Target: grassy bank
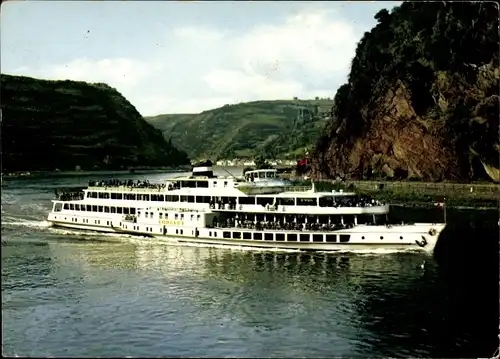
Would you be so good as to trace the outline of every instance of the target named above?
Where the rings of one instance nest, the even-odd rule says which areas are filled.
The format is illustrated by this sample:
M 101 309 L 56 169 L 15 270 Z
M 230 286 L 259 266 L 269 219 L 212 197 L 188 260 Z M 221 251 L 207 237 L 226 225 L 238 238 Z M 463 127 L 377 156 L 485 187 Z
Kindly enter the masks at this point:
M 319 191 L 329 191 L 336 190 L 353 191 L 360 194 L 365 194 L 388 203 L 395 204 L 421 206 L 432 206 L 437 202 L 445 198 L 447 207 L 488 208 L 498 208 L 500 197 L 500 186 L 493 184 L 483 184 L 430 183 L 416 182 L 390 182 L 368 181 L 357 181 L 338 183 L 330 181 L 323 181 L 321 182 L 315 182 L 315 188 Z M 297 184 L 307 186 L 311 185 L 311 181 L 298 181 Z

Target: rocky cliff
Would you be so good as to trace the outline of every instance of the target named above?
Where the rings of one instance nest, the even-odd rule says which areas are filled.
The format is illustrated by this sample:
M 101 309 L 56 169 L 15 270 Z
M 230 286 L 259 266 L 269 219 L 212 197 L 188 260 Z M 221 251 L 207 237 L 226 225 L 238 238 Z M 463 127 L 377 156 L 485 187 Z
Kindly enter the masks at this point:
M 2 163 L 3 171 L 33 170 L 73 170 L 78 167 L 84 170 L 107 169 L 122 169 L 131 166 L 169 166 L 189 163 L 185 153 L 180 151 L 164 140 L 162 133 L 146 122 L 132 104 L 125 99 L 118 91 L 105 84 L 93 84 L 71 81 L 51 81 L 1 74 L 2 143 Z
M 421 179 L 426 180 L 457 180 L 464 181 L 484 179 L 499 180 L 499 113 L 498 12 L 497 3 L 405 3 L 391 11 L 382 10 L 375 17 L 378 21 L 376 27 L 365 34 L 358 45 L 347 83 L 337 90 L 331 118 L 318 142 L 312 161 L 312 177 Z

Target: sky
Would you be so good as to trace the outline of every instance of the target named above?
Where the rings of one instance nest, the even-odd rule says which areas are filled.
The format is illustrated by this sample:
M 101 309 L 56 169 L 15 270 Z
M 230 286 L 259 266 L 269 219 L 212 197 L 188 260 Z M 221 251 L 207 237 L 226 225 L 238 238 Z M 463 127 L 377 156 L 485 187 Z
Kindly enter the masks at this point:
M 106 83 L 118 90 L 145 116 L 169 113 L 197 113 L 229 104 L 260 100 L 325 97 L 333 98 L 338 87 L 346 82 L 357 41 L 377 23 L 373 16 L 382 8 L 392 9 L 401 2 L 340 2 L 186 1 L 10 1 L 2 3 L 0 29 L 1 43 L 1 73 L 48 79 L 75 80 Z

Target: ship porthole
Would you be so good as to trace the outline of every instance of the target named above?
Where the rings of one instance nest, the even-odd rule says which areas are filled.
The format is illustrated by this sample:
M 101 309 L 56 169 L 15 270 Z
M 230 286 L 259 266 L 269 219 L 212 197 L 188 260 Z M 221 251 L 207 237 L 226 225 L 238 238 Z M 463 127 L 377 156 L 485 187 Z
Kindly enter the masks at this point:
M 363 235 L 362 237 L 363 241 L 365 238 Z
M 380 236 L 381 241 L 384 237 L 382 236 Z
M 401 235 L 400 237 L 401 241 L 403 238 Z

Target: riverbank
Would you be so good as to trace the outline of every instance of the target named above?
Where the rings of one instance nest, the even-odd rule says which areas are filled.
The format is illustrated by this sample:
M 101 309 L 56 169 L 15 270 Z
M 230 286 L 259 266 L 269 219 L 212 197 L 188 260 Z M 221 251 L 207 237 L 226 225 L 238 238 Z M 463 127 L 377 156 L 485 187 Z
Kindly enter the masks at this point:
M 343 190 L 368 195 L 377 199 L 394 205 L 417 206 L 435 206 L 441 203 L 446 203 L 446 206 L 450 207 L 474 209 L 481 208 L 498 208 L 500 199 L 500 186 L 496 184 L 484 183 L 461 184 L 453 183 L 398 182 L 378 181 L 352 181 L 346 182 L 324 181 L 316 181 L 315 186 L 316 190 L 321 191 Z M 311 181 L 294 181 L 294 183 L 305 186 L 311 186 Z
M 127 170 L 118 170 L 84 171 L 29 171 L 6 173 L 2 173 L 2 179 L 38 178 L 53 177 L 77 177 L 94 176 L 98 175 L 103 177 L 107 176 L 139 174 L 177 173 L 190 172 L 190 166 L 186 167 L 172 167 L 150 168 L 140 168 L 136 169 L 134 168 Z

